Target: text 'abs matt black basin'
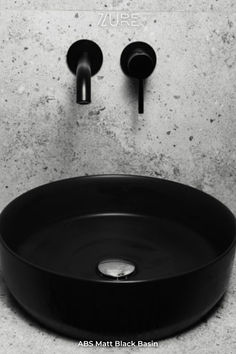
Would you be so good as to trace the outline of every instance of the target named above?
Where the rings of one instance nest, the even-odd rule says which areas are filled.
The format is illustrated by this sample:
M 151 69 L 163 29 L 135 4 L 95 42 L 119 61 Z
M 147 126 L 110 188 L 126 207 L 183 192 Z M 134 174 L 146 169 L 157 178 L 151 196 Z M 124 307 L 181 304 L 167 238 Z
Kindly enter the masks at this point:
M 194 323 L 209 311 L 223 295 L 226 289 L 232 265 L 235 248 L 236 229 L 234 216 L 224 205 L 209 195 L 188 186 L 164 180 L 146 177 L 117 175 L 81 177 L 51 183 L 32 190 L 17 198 L 4 209 L 0 218 L 1 250 L 2 269 L 9 290 L 21 305 L 43 324 L 60 332 L 80 339 L 101 340 L 151 340 L 163 338 L 183 329 Z

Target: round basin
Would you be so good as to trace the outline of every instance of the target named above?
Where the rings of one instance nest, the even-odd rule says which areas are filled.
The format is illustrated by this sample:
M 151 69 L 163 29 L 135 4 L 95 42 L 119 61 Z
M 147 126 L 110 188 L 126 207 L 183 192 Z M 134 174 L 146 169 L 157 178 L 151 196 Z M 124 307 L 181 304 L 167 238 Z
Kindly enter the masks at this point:
M 8 288 L 19 304 L 39 321 L 54 330 L 81 340 L 104 340 L 108 341 L 125 340 L 155 340 L 172 335 L 188 327 L 199 320 L 222 298 L 227 287 L 235 251 L 236 227 L 234 215 L 222 203 L 207 194 L 188 186 L 161 179 L 147 177 L 126 175 L 103 175 L 74 178 L 55 182 L 38 187 L 23 194 L 10 203 L 2 212 L 0 218 L 0 235 L 2 270 Z

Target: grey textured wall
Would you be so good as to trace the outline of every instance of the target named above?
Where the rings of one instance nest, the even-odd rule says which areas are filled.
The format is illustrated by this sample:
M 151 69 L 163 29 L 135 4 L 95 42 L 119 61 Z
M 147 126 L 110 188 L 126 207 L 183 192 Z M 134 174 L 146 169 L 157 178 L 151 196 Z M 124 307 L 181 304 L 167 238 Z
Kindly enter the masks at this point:
M 109 1 L 51 0 L 25 1 L 0 0 L 0 210 L 15 196 L 33 187 L 58 179 L 87 174 L 112 173 L 129 173 L 156 176 L 186 183 L 214 195 L 236 212 L 236 0 L 198 1 L 161 0 L 127 1 L 117 0 Z M 196 330 L 162 344 L 158 353 L 196 353 L 233 353 L 236 346 L 232 339 L 236 334 L 235 321 L 236 305 L 233 299 L 236 286 L 232 283 L 223 309 L 219 309 L 218 315 Z M 100 45 L 104 54 L 104 62 L 101 70 L 92 80 L 92 105 L 78 106 L 75 102 L 75 78 L 68 70 L 65 59 L 68 48 L 73 42 L 82 38 L 92 39 Z M 137 115 L 137 102 L 132 85 L 122 73 L 119 64 L 120 54 L 128 43 L 135 40 L 148 41 L 157 52 L 157 68 L 146 84 L 145 114 Z M 53 337 L 38 330 L 36 339 L 31 338 L 35 333 L 28 323 L 14 314 L 6 299 L 2 304 L 6 327 L 13 326 L 18 343 L 20 336 L 28 338 L 25 343 L 22 339 L 24 354 L 34 347 L 34 353 L 46 353 L 50 344 L 69 353 L 78 352 L 78 347 L 60 339 L 53 342 Z M 137 15 L 137 26 L 121 24 L 115 25 L 116 16 L 129 11 Z M 99 23 L 101 15 L 106 13 L 113 18 L 113 26 L 107 22 L 104 27 Z M 0 330 L 0 339 L 9 345 L 8 333 L 3 326 Z M 16 340 L 11 337 L 13 348 L 17 348 Z M 5 300 L 5 288 L 1 291 Z M 38 340 L 39 350 L 34 346 Z M 41 352 L 40 345 L 46 345 Z M 6 349 L 14 353 L 10 346 Z M 52 347 L 48 352 L 53 353 Z

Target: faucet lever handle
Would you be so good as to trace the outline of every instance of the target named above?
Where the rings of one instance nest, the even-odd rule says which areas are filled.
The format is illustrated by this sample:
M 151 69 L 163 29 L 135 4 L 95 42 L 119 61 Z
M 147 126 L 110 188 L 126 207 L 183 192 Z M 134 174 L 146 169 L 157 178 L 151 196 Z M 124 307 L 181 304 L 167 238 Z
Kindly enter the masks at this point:
M 144 113 L 144 81 L 143 79 L 139 79 L 138 97 L 138 111 L 140 114 Z
M 144 42 L 134 42 L 126 46 L 121 55 L 121 59 L 120 61 L 122 70 L 127 76 L 138 79 L 139 85 L 139 113 L 143 113 L 144 109 L 143 107 L 144 105 L 143 101 L 144 99 L 144 79 L 151 75 L 155 67 L 156 63 L 156 56 L 155 52 L 151 46 Z

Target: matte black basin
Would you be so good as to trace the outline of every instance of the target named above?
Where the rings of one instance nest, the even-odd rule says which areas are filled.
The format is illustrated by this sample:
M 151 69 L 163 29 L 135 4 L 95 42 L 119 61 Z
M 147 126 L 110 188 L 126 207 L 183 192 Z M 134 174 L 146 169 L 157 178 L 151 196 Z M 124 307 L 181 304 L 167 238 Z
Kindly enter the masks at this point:
M 236 228 L 234 215 L 221 203 L 209 195 L 188 186 L 160 179 L 137 176 L 113 175 L 105 175 L 68 179 L 41 186 L 22 195 L 9 204 L 0 215 L 1 255 L 3 273 L 9 289 L 20 305 L 42 323 L 51 328 L 78 339 L 101 340 L 156 340 L 173 334 L 193 324 L 203 316 L 222 298 L 228 283 L 235 250 Z

